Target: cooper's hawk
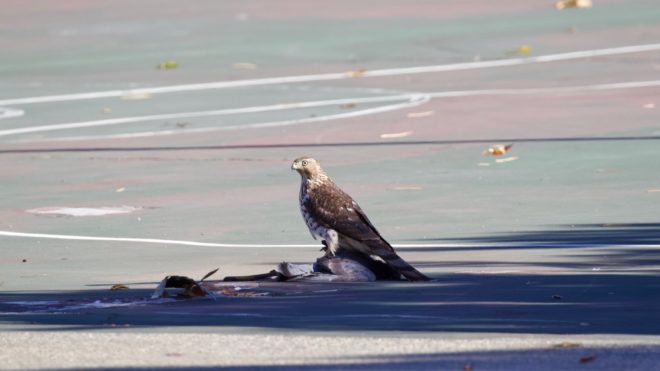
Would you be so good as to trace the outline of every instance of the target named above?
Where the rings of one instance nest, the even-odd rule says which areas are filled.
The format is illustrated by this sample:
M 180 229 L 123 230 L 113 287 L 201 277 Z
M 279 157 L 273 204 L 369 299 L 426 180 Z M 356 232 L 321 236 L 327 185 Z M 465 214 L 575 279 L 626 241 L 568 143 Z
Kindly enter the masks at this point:
M 358 204 L 346 193 L 339 188 L 328 176 L 315 159 L 307 157 L 295 159 L 291 167 L 301 175 L 301 184 L 299 197 L 301 213 L 313 237 L 322 237 L 331 255 L 340 249 L 361 254 L 367 257 L 375 256 L 381 259 L 390 267 L 411 281 L 426 280 L 431 279 L 418 271 L 396 254 L 393 248 L 380 234 L 369 220 Z

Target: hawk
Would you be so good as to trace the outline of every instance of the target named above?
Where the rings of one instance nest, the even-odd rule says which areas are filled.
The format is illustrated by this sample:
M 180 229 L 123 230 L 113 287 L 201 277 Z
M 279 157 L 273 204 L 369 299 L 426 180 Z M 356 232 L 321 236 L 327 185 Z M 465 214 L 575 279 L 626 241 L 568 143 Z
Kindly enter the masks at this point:
M 350 252 L 357 253 L 367 257 L 378 257 L 391 268 L 410 281 L 430 280 L 431 279 L 417 270 L 396 254 L 393 248 L 381 235 L 373 225 L 357 203 L 331 180 L 315 159 L 308 157 L 303 157 L 295 160 L 291 167 L 301 175 L 301 183 L 299 199 L 302 216 L 314 239 L 321 237 L 324 241 L 329 254 L 333 255 L 340 249 Z

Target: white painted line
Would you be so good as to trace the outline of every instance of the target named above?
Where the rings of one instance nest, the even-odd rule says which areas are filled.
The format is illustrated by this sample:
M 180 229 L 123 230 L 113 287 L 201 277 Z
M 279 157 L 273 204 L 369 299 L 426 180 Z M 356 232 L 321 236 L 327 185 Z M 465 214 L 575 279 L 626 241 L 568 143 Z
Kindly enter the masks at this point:
M 660 87 L 660 80 L 600 84 L 545 88 L 493 89 L 458 91 L 446 91 L 423 93 L 408 93 L 403 95 L 339 99 L 243 108 L 220 110 L 144 116 L 51 125 L 0 131 L 0 136 L 12 135 L 33 132 L 70 129 L 84 127 L 112 125 L 146 121 L 234 114 L 243 113 L 265 112 L 271 110 L 278 110 L 338 105 L 350 103 L 372 103 L 402 100 L 408 99 L 408 102 L 362 110 L 356 110 L 346 113 L 289 120 L 239 125 L 180 130 L 171 130 L 91 136 L 84 136 L 34 139 L 18 142 L 38 142 L 133 138 L 193 133 L 286 126 L 348 118 L 413 107 L 425 103 L 432 98 L 469 97 L 474 96 L 566 93 L 586 91 L 601 91 L 623 89 Z
M 0 100 L 0 105 L 29 104 L 120 97 L 127 94 L 158 94 L 252 86 L 336 80 L 369 77 L 376 77 L 454 71 L 512 66 L 518 65 L 582 59 L 602 56 L 626 54 L 660 50 L 660 44 L 645 44 L 639 45 L 590 50 L 555 54 L 533 57 L 516 58 L 488 61 L 470 62 L 442 65 L 396 68 L 366 71 L 355 77 L 354 73 L 348 72 L 303 75 L 266 78 L 178 85 L 127 90 L 118 90 L 81 93 L 20 98 Z
M 226 115 L 252 113 L 326 106 L 353 103 L 370 103 L 406 100 L 406 102 L 338 114 L 291 120 L 258 123 L 252 124 L 171 131 L 163 132 L 168 134 L 193 133 L 228 130 L 274 127 L 294 125 L 302 123 L 316 122 L 355 117 L 417 106 L 430 101 L 430 96 L 423 94 L 406 94 L 408 95 L 340 99 L 283 104 L 218 110 L 178 113 L 130 117 L 58 124 L 12 129 L 0 130 L 0 136 L 7 136 L 30 133 L 105 126 L 140 122 Z M 137 135 L 121 134 L 121 138 L 150 136 L 139 132 Z M 99 136 L 99 138 L 108 138 L 111 136 Z M 83 137 L 88 140 L 94 137 Z
M 24 111 L 20 109 L 16 109 L 7 107 L 0 107 L 0 119 L 4 119 L 8 118 L 19 117 L 24 115 Z
M 463 91 L 430 92 L 426 94 L 433 98 L 462 97 L 466 97 L 484 95 L 514 95 L 537 94 L 562 93 L 566 93 L 588 91 L 600 91 L 624 89 L 641 88 L 660 87 L 660 80 L 650 80 L 648 81 L 638 81 L 615 83 L 584 85 L 560 87 L 542 88 L 497 89 L 471 90 Z
M 318 248 L 322 244 L 237 244 L 209 243 L 192 241 L 160 239 L 142 238 L 128 238 L 87 236 L 29 233 L 6 231 L 0 231 L 0 236 L 11 237 L 46 239 L 93 241 L 118 242 L 148 243 L 153 244 L 179 245 L 205 247 L 246 248 L 273 248 L 282 247 L 305 248 Z M 578 243 L 572 244 L 568 243 L 544 244 L 523 244 L 512 242 L 510 243 L 451 243 L 441 244 L 437 243 L 415 244 L 393 244 L 392 246 L 396 248 L 457 248 L 500 247 L 505 248 L 509 247 L 524 248 L 557 248 L 592 247 L 627 247 L 650 248 L 660 248 L 660 244 L 606 244 L 596 243 L 592 244 Z
M 208 247 L 224 247 L 228 248 L 239 247 L 252 247 L 256 248 L 263 247 L 265 248 L 270 247 L 319 247 L 321 244 L 313 245 L 283 245 L 261 244 L 234 244 L 212 243 L 178 240 L 157 239 L 145 238 L 126 238 L 104 237 L 81 236 L 71 235 L 42 234 L 36 233 L 25 233 L 6 231 L 0 231 L 0 236 L 12 237 L 33 238 L 49 239 L 68 240 L 97 241 L 116 242 L 125 242 L 144 243 L 157 244 L 178 245 Z
M 49 207 L 37 208 L 26 210 L 29 213 L 41 215 L 62 215 L 79 217 L 112 215 L 121 214 L 127 214 L 142 210 L 142 207 L 122 206 L 120 207 Z

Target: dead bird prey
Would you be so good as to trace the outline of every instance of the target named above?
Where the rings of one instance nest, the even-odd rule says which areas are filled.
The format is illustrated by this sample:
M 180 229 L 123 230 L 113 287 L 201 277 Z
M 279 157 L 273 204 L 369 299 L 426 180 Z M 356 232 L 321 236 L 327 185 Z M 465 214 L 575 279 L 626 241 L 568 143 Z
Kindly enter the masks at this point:
M 339 188 L 328 176 L 315 159 L 308 157 L 303 157 L 295 160 L 291 167 L 301 175 L 301 184 L 299 198 L 302 216 L 314 239 L 321 236 L 327 249 L 327 254 L 332 257 L 340 251 L 345 251 L 372 260 L 376 257 L 383 261 L 387 266 L 411 281 L 429 280 L 431 279 L 417 270 L 396 254 L 393 248 L 380 234 L 369 220 L 358 204 L 346 193 Z

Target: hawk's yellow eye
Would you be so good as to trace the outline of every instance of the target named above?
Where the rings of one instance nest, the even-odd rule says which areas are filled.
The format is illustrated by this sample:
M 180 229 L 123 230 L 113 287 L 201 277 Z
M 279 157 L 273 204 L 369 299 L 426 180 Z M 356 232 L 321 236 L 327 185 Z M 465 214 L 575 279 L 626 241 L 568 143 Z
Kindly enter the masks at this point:
M 306 166 L 307 165 L 307 161 L 305 160 L 302 161 L 302 166 Z

